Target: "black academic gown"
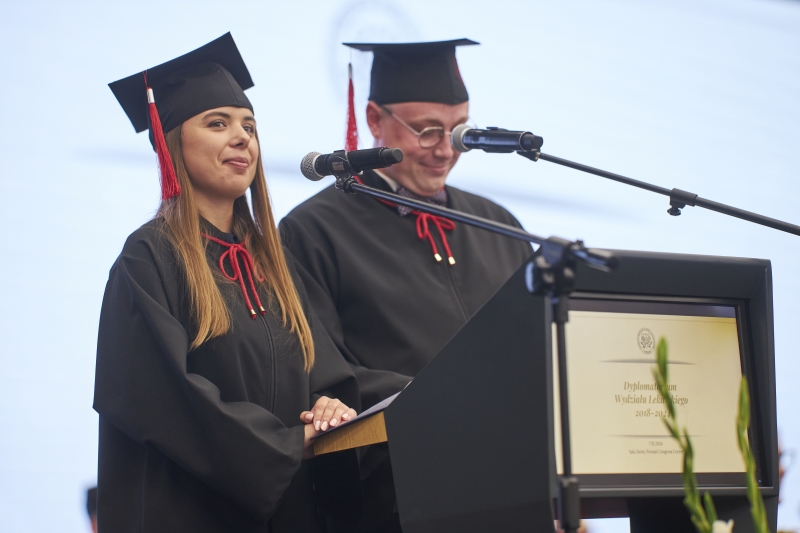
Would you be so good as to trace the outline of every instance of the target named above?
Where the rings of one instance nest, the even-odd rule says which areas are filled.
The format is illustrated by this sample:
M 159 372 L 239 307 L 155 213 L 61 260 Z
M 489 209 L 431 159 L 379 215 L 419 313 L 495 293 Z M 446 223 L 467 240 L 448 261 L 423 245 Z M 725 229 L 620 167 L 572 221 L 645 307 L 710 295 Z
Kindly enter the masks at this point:
M 357 375 L 364 409 L 399 391 L 421 371 L 467 321 L 533 253 L 528 243 L 494 234 L 459 223 L 447 236 L 456 263 L 436 262 L 428 242 L 417 237 L 415 215 L 399 216 L 397 210 L 363 194 L 347 195 L 330 186 L 296 208 L 280 223 L 282 239 L 295 257 L 311 301 L 321 320 Z M 519 223 L 507 210 L 484 198 L 447 186 L 448 207 L 518 227 Z M 384 515 L 393 502 L 390 474 L 385 472 L 365 480 L 364 493 L 365 520 L 372 512 Z M 361 179 L 368 185 L 391 192 L 386 181 L 368 170 Z M 363 477 L 376 467 L 379 454 L 365 458 Z M 390 528 L 378 515 L 373 528 Z M 443 248 L 438 233 L 434 231 L 440 252 Z M 383 511 L 369 508 L 384 506 Z
M 218 283 L 230 311 L 231 331 L 189 352 L 193 331 L 183 277 L 158 219 L 133 232 L 111 270 L 103 302 L 99 330 L 94 407 L 100 416 L 98 491 L 98 522 L 102 533 L 209 532 L 290 532 L 319 530 L 312 485 L 313 461 L 302 461 L 303 428 L 298 415 L 309 408 L 316 394 L 335 396 L 358 409 L 358 394 L 354 376 L 314 317 L 290 257 L 288 261 L 312 328 L 316 351 L 316 364 L 310 375 L 303 371 L 303 358 L 297 338 L 289 333 L 271 311 L 252 320 L 238 285 L 218 277 Z M 214 272 L 224 247 L 210 241 L 206 251 Z M 205 231 L 229 243 L 234 237 L 208 225 Z M 270 298 L 266 291 L 258 290 L 265 307 Z

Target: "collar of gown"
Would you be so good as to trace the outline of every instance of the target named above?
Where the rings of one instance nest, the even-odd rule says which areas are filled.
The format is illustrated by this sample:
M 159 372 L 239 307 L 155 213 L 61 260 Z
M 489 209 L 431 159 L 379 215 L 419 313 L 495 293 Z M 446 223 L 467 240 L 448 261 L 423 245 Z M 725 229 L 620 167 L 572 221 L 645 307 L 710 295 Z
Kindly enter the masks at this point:
M 236 235 L 232 233 L 227 233 L 220 230 L 205 218 L 200 216 L 201 233 L 206 233 L 216 238 L 232 244 L 238 244 L 240 242 Z
M 391 189 L 393 193 L 396 193 L 399 188 L 399 184 L 397 182 L 380 171 L 376 169 L 373 169 L 373 172 L 381 178 L 388 184 Z

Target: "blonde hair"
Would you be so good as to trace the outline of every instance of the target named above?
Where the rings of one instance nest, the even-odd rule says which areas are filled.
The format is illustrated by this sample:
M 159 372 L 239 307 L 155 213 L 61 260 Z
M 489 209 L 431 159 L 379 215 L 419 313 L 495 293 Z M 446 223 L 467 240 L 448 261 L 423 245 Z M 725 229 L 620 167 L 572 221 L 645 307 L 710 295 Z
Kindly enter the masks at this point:
M 181 126 L 166 134 L 166 141 L 182 193 L 162 202 L 156 216 L 164 219 L 167 238 L 174 247 L 185 274 L 192 320 L 197 331 L 189 349 L 194 349 L 211 339 L 226 334 L 231 328 L 230 313 L 217 284 L 217 279 L 208 262 L 205 250 L 206 240 L 201 237 L 200 214 L 195 200 L 193 187 L 185 163 L 181 141 Z M 314 365 L 314 348 L 312 334 L 287 264 L 271 207 L 261 157 L 259 153 L 254 180 L 250 186 L 252 213 L 245 195 L 234 201 L 233 231 L 242 241 L 251 255 L 261 284 L 271 288 L 269 305 L 270 311 L 278 311 L 284 326 L 297 336 L 304 356 L 304 367 L 307 373 Z

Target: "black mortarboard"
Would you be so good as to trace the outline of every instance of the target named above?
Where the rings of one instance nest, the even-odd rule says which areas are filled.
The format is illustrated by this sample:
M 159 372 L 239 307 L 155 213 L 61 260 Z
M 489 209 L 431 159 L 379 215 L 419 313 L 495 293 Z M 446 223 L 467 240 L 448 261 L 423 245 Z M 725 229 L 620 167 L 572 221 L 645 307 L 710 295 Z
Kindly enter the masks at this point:
M 150 139 L 158 155 L 161 172 L 162 198 L 168 199 L 181 193 L 164 139 L 164 135 L 190 118 L 207 110 L 225 106 L 243 107 L 254 110 L 244 91 L 254 84 L 230 32 L 207 44 L 175 59 L 109 84 L 109 86 L 131 121 L 137 133 L 150 129 Z
M 146 70 L 147 82 L 153 90 L 164 133 L 168 132 L 192 117 L 206 110 L 226 106 L 246 107 L 252 110 L 252 106 L 243 91 L 255 85 L 230 33 L 226 34 L 189 53 L 155 67 Z M 109 86 L 131 121 L 137 133 L 149 129 L 148 103 L 143 72 L 139 72 L 126 78 L 113 82 Z
M 388 43 L 342 43 L 346 46 L 362 51 L 372 51 L 374 55 L 371 74 L 370 100 L 382 105 L 386 104 L 406 102 L 433 102 L 454 105 L 468 101 L 468 94 L 457 65 L 455 50 L 457 46 L 480 44 L 468 39 L 458 39 L 448 41 L 392 44 Z

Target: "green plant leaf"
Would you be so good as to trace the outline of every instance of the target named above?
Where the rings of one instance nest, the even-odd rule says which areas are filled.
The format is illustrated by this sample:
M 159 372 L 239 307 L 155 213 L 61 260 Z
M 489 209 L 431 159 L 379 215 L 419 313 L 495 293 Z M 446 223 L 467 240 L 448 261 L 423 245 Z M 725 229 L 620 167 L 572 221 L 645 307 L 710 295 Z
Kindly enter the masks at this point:
M 712 533 L 713 521 L 717 516 L 710 496 L 705 493 L 705 508 L 700 497 L 697 482 L 693 470 L 694 453 L 689 435 L 685 427 L 681 433 L 678 425 L 676 412 L 673 400 L 669 392 L 668 369 L 668 352 L 666 340 L 661 336 L 658 343 L 656 362 L 656 367 L 652 372 L 658 387 L 658 391 L 666 406 L 670 415 L 669 419 L 664 419 L 664 424 L 683 451 L 683 466 L 682 477 L 685 495 L 684 504 L 690 514 L 690 518 L 698 533 Z
M 712 528 L 714 522 L 718 520 L 718 518 L 713 501 L 709 493 L 705 492 L 704 497 L 704 501 L 706 514 L 708 521 L 712 524 Z
M 668 351 L 666 339 L 662 336 L 659 340 L 657 348 L 657 364 L 660 376 L 661 375 L 665 383 L 668 382 L 668 376 L 667 353 Z
M 746 468 L 747 492 L 748 498 L 751 504 L 751 515 L 757 533 L 770 533 L 763 498 L 759 489 L 756 477 L 756 464 L 747 436 L 750 419 L 750 405 L 748 384 L 745 376 L 743 376 L 740 384 L 739 405 L 739 411 L 737 417 L 737 434 L 739 447 Z

